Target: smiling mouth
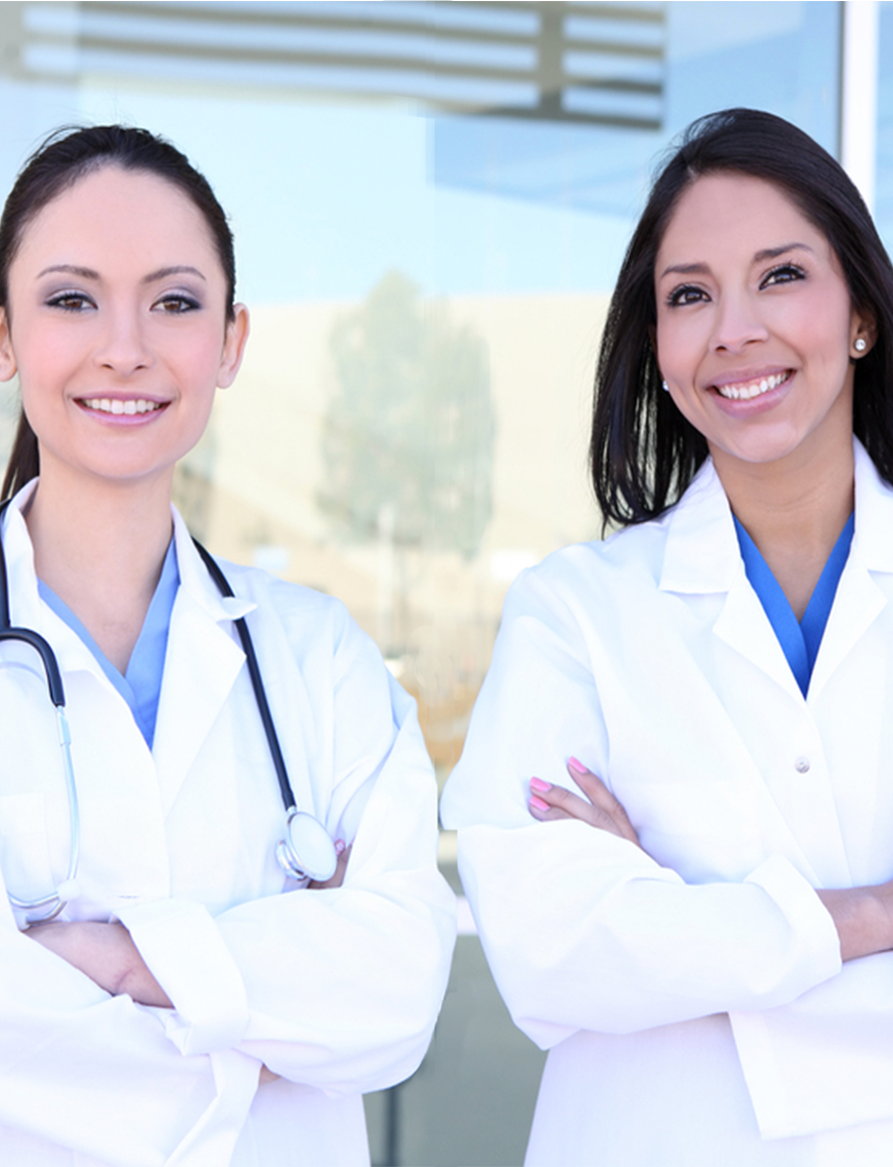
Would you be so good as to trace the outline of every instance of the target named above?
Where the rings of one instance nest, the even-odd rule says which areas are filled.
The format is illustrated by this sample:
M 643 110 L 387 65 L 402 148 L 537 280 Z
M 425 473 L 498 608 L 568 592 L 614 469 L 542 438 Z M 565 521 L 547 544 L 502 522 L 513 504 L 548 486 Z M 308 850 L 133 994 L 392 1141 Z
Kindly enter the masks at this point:
M 131 399 L 125 400 L 101 398 L 81 399 L 81 404 L 89 410 L 116 415 L 129 415 L 150 413 L 158 411 L 164 408 L 166 403 L 153 401 L 145 399 Z
M 790 378 L 792 371 L 788 371 L 763 378 L 741 383 L 734 383 L 713 387 L 719 395 L 726 399 L 735 400 L 749 400 L 760 396 L 778 387 Z

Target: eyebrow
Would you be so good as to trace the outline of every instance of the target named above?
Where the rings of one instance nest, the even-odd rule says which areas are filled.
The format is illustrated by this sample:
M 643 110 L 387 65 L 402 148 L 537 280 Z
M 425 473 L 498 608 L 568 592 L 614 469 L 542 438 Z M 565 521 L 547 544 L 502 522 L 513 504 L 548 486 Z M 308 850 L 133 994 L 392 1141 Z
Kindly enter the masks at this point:
M 754 254 L 753 263 L 760 263 L 777 258 L 791 251 L 800 249 L 813 252 L 813 248 L 802 242 L 791 242 L 772 248 L 763 249 Z M 709 266 L 703 262 L 689 264 L 669 265 L 661 274 L 661 279 L 670 274 L 703 274 L 709 270 Z
M 77 265 L 63 264 L 58 265 L 53 265 L 42 270 L 37 277 L 39 279 L 48 274 L 59 272 L 79 276 L 86 279 L 99 280 L 99 273 L 91 269 Z
M 201 271 L 194 267 L 187 265 L 173 265 L 159 269 L 144 276 L 141 281 L 142 284 L 149 284 L 168 277 L 172 275 L 189 274 L 196 276 L 206 282 L 205 277 Z M 95 281 L 101 278 L 99 273 L 95 270 L 77 265 L 67 264 L 59 264 L 45 268 L 38 275 L 38 279 L 48 274 L 57 273 L 68 274 Z
M 205 275 L 198 269 L 189 265 L 175 265 L 159 269 L 143 277 L 141 283 L 146 284 L 152 283 L 168 277 L 172 275 L 189 274 L 197 276 L 201 279 L 206 282 Z
M 762 250 L 756 253 L 754 257 L 754 262 L 763 262 L 767 260 L 776 258 L 792 250 L 806 250 L 812 252 L 815 250 L 808 245 L 800 242 L 792 242 L 776 248 L 771 248 Z

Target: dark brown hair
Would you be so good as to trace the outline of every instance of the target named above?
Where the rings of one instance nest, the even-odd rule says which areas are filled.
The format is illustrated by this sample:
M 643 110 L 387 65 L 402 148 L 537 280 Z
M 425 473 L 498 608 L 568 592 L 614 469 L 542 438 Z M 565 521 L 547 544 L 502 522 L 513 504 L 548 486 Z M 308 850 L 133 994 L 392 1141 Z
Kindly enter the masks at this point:
M 173 145 L 143 129 L 115 125 L 55 130 L 27 160 L 7 199 L 0 221 L 0 306 L 9 314 L 8 293 L 9 271 L 29 222 L 48 204 L 92 170 L 108 165 L 153 174 L 171 183 L 187 196 L 203 215 L 213 239 L 227 283 L 227 319 L 233 320 L 235 269 L 233 240 L 227 219 L 208 182 Z M 23 411 L 20 417 L 0 496 L 7 499 L 40 472 L 37 440 Z
M 836 160 L 804 132 L 781 118 L 762 111 L 731 109 L 704 117 L 688 127 L 681 144 L 660 171 L 626 253 L 608 313 L 597 368 L 590 457 L 594 489 L 606 523 L 631 524 L 654 518 L 677 501 L 708 454 L 706 439 L 681 415 L 667 393 L 662 392 L 652 339 L 656 321 L 654 267 L 663 236 L 681 195 L 699 176 L 727 172 L 761 178 L 779 187 L 828 241 L 839 260 L 853 305 L 873 319 L 878 336 L 870 352 L 855 364 L 854 429 L 884 479 L 893 484 L 893 267 L 860 194 Z

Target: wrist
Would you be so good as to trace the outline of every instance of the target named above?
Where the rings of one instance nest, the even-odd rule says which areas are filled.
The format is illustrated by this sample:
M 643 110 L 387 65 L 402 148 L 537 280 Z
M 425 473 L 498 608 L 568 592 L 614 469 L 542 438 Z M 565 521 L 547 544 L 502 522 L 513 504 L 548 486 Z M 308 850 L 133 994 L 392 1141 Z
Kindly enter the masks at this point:
M 893 948 L 893 881 L 868 889 L 872 894 L 872 910 L 876 920 L 876 926 L 883 945 L 877 951 L 885 951 Z
M 875 886 L 846 889 L 822 890 L 817 893 L 832 917 L 839 935 L 842 961 L 845 961 L 893 949 L 893 883 Z

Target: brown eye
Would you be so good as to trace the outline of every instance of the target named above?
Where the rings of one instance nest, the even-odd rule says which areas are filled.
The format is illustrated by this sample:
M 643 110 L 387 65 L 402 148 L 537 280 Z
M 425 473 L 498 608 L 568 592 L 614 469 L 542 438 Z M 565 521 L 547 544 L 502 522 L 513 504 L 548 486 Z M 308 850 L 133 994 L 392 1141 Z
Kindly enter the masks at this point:
M 806 272 L 801 268 L 793 264 L 785 264 L 769 272 L 764 278 L 760 285 L 761 288 L 792 282 L 806 278 Z
M 693 285 L 683 285 L 672 290 L 667 298 L 667 304 L 671 307 L 677 307 L 704 301 L 708 299 L 707 293 L 702 289 Z
M 78 312 L 95 306 L 92 300 L 82 292 L 66 291 L 53 296 L 46 301 L 47 306 L 71 312 Z
M 164 296 L 155 306 L 164 313 L 173 315 L 182 314 L 201 308 L 200 302 L 191 297 L 180 294 Z

